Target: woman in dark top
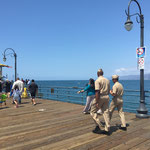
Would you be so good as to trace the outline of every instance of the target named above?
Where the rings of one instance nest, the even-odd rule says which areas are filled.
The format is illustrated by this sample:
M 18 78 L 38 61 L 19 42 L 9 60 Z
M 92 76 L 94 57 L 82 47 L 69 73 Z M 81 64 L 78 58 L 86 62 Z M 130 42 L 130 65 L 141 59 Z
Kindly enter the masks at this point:
M 88 114 L 90 110 L 91 104 L 91 103 L 95 97 L 95 84 L 94 79 L 90 78 L 89 80 L 89 84 L 86 86 L 84 90 L 78 91 L 78 93 L 82 93 L 86 91 L 87 91 L 87 95 L 86 104 L 83 111 L 84 114 Z

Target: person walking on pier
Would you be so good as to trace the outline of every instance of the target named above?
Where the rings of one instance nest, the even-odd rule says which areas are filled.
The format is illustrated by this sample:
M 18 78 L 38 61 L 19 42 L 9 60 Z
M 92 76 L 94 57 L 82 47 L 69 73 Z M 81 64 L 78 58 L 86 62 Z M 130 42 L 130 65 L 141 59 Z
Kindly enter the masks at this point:
M 95 93 L 96 98 L 92 101 L 91 108 L 91 109 L 90 113 L 96 124 L 96 126 L 94 130 L 93 131 L 94 133 L 110 135 L 110 127 L 109 110 L 109 99 L 110 85 L 110 81 L 107 79 L 103 77 L 103 70 L 101 69 L 99 69 L 97 73 L 98 78 L 95 82 L 95 91 L 96 95 Z M 102 111 L 105 123 L 105 125 L 104 130 L 100 130 L 104 127 L 103 126 L 100 121 L 100 116 L 97 112 L 100 108 Z
M 31 101 L 33 105 L 36 105 L 35 98 L 36 94 L 38 94 L 38 85 L 34 82 L 36 81 L 32 80 L 30 86 L 29 84 L 29 89 L 31 96 Z
M 78 93 L 82 93 L 86 91 L 87 91 L 86 105 L 85 106 L 83 112 L 85 114 L 89 114 L 90 109 L 91 107 L 91 103 L 95 97 L 95 86 L 94 79 L 90 78 L 89 80 L 89 84 L 86 86 L 84 90 L 78 91 Z
M 116 108 L 118 109 L 119 117 L 120 115 L 122 125 L 118 128 L 121 129 L 125 131 L 127 130 L 126 125 L 125 118 L 123 110 L 123 100 L 122 98 L 124 91 L 122 84 L 118 82 L 119 78 L 119 76 L 118 75 L 114 75 L 113 74 L 112 79 L 114 83 L 113 88 L 112 86 L 112 90 L 110 90 L 110 94 L 113 96 L 110 106 L 109 110 L 110 114 L 110 120 L 111 120 L 113 112 L 115 109 Z
M 21 95 L 24 89 L 24 84 L 18 77 L 17 80 L 13 83 L 12 90 L 13 91 L 16 84 L 18 86 L 20 93 L 21 93 L 18 101 L 19 101 L 19 104 L 21 104 Z
M 18 85 L 15 85 L 14 89 L 13 90 L 13 100 L 16 105 L 15 108 L 18 108 L 18 102 L 21 96 L 21 93 L 19 89 Z

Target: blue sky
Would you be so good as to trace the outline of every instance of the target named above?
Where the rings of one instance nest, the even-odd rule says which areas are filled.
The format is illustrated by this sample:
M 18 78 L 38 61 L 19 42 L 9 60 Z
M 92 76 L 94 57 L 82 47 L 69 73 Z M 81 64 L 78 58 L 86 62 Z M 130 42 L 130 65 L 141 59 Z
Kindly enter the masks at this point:
M 96 78 L 96 73 L 99 68 L 103 68 L 105 77 L 109 77 L 113 74 L 125 75 L 132 74 L 139 74 L 139 70 L 137 70 L 136 49 L 140 44 L 140 24 L 137 23 L 135 16 L 130 19 L 133 21 L 133 29 L 129 32 L 125 30 L 124 25 L 127 18 L 124 10 L 127 9 L 129 0 L 107 0 L 103 1 L 97 0 L 24 0 L 0 0 L 0 18 L 1 22 L 0 31 L 0 48 L 1 54 L 0 59 L 0 63 L 4 63 L 2 54 L 6 48 L 13 48 L 17 54 L 17 71 L 20 78 L 26 78 L 40 80 L 72 80 Z M 149 73 L 150 57 L 150 13 L 149 8 L 150 4 L 150 0 L 139 0 L 145 20 L 145 35 L 144 40 L 146 48 L 145 69 L 145 73 Z M 8 55 L 5 63 L 13 67 L 12 69 L 4 68 L 3 71 L 3 75 L 8 75 L 9 79 L 14 78 L 14 58 Z M 139 11 L 136 3 L 132 2 L 131 7 L 131 14 Z

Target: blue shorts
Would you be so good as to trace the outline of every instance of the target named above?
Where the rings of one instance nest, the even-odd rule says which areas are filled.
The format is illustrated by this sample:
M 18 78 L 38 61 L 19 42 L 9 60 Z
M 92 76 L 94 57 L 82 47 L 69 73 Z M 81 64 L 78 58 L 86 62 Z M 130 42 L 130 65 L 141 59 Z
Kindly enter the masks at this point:
M 19 100 L 20 98 L 20 96 L 15 96 L 14 95 L 13 100 Z

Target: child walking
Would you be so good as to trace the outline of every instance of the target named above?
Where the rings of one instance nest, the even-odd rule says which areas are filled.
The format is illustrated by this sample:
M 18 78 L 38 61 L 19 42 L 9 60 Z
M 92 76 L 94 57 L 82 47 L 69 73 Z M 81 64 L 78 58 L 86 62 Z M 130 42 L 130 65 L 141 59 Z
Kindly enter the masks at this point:
M 13 91 L 13 100 L 16 105 L 15 108 L 18 108 L 18 102 L 21 95 L 21 91 L 20 93 L 19 88 L 16 84 Z

